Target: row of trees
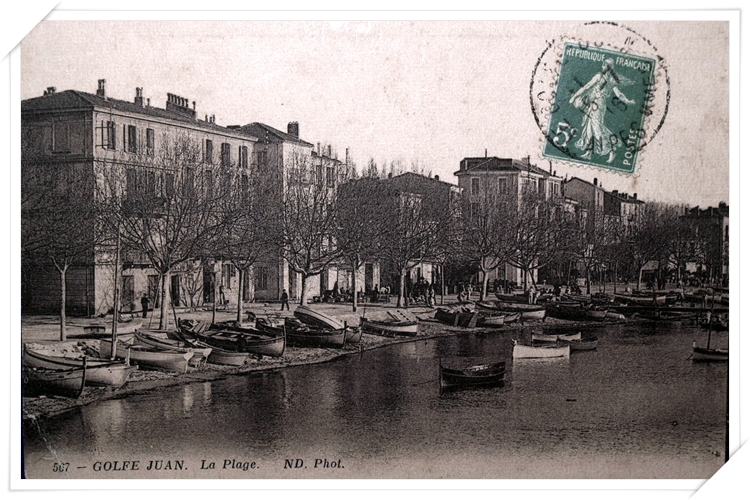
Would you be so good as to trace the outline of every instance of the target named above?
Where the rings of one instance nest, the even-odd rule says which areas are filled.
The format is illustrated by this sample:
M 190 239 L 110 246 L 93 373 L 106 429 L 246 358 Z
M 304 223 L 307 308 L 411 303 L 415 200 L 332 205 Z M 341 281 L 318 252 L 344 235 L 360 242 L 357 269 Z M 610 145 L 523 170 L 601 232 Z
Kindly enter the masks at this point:
M 93 175 L 83 167 L 63 169 L 24 156 L 22 243 L 26 262 L 50 261 L 59 272 L 61 287 L 61 338 L 65 337 L 66 272 L 75 262 L 92 265 L 94 257 L 120 248 L 141 255 L 160 276 L 160 328 L 166 328 L 170 316 L 169 286 L 171 274 L 181 266 L 217 261 L 233 264 L 241 284 L 260 260 L 284 258 L 302 280 L 300 303 L 306 303 L 307 281 L 334 263 L 345 263 L 352 272 L 354 291 L 358 290 L 357 276 L 366 262 L 381 261 L 398 275 L 398 307 L 404 302 L 406 275 L 421 262 L 472 264 L 482 277 L 482 298 L 486 296 L 489 273 L 507 263 L 521 269 L 533 285 L 535 272 L 573 262 L 581 263 L 588 273 L 604 262 L 627 273 L 630 268 L 640 271 L 650 259 L 674 263 L 678 269 L 689 259 L 697 259 L 695 237 L 681 229 L 677 207 L 647 203 L 641 223 L 626 226 L 601 214 L 567 212 L 558 200 L 549 200 L 531 192 L 520 198 L 487 195 L 478 203 L 439 203 L 439 198 L 451 195 L 436 182 L 427 191 L 411 192 L 390 183 L 372 168 L 370 174 L 354 180 L 350 169 L 332 183 L 320 175 L 322 159 L 301 152 L 287 156 L 283 169 L 256 163 L 246 170 L 227 166 L 217 169 L 204 165 L 201 145 L 186 136 L 161 141 L 162 149 L 127 159 L 113 157 L 95 164 Z M 242 319 L 242 300 L 238 300 L 237 319 Z M 358 310 L 355 292 L 353 310 Z

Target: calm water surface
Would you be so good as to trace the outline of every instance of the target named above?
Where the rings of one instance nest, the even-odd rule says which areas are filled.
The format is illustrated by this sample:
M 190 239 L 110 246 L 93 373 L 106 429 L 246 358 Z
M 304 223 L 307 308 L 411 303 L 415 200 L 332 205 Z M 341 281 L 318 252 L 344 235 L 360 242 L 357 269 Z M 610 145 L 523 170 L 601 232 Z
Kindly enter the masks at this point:
M 583 334 L 600 337 L 597 351 L 573 352 L 569 360 L 511 360 L 511 338 L 519 332 L 472 333 L 395 345 L 319 365 L 293 367 L 270 373 L 238 376 L 91 404 L 67 415 L 25 424 L 25 465 L 28 477 L 117 478 L 657 478 L 709 478 L 724 463 L 728 364 L 691 362 L 691 340 L 706 341 L 703 331 L 677 326 L 627 325 L 587 330 Z M 444 364 L 461 362 L 461 358 L 508 359 L 504 387 L 440 391 L 437 379 L 440 359 Z M 727 337 L 713 334 L 712 346 L 727 346 Z M 67 471 L 53 472 L 55 463 L 68 463 Z M 139 471 L 119 470 L 132 467 L 135 460 Z

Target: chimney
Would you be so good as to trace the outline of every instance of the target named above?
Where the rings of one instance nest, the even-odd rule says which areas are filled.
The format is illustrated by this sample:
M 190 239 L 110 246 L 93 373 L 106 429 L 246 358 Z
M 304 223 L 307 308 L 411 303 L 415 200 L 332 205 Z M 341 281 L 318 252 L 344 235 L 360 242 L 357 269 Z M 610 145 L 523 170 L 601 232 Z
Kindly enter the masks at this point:
M 330 143 L 328 146 L 328 153 L 327 153 L 329 158 L 333 157 L 332 156 L 332 149 Z
M 439 175 L 435 175 L 434 178 L 434 179 L 438 181 L 440 180 Z
M 346 150 L 345 163 L 347 165 L 349 165 L 349 159 L 350 161 L 349 154 L 349 149 L 347 146 Z
M 485 150 L 485 158 L 487 158 L 488 152 L 486 147 Z
M 106 94 L 105 89 L 106 80 L 104 79 L 99 79 L 98 82 L 98 88 L 96 94 L 98 96 L 104 98 L 106 98 Z
M 180 114 L 195 119 L 196 117 L 195 104 L 192 110 L 188 105 L 190 104 L 188 99 L 177 95 L 176 94 L 168 93 L 167 96 L 166 110 Z
M 593 185 L 596 186 L 598 185 L 598 180 L 599 179 L 595 178 L 593 180 Z
M 150 98 L 147 98 L 146 103 L 146 104 L 149 108 L 151 106 L 150 103 Z
M 287 133 L 290 135 L 296 137 L 294 138 L 299 138 L 299 126 L 298 122 L 294 121 L 296 122 L 288 122 Z
M 612 193 L 613 196 L 617 198 L 619 198 L 619 194 L 618 190 L 613 190 Z
M 141 87 L 136 87 L 136 95 L 134 101 L 135 104 L 141 107 L 144 107 L 143 95 L 142 92 L 143 88 Z
M 53 87 L 47 87 L 47 89 L 45 90 L 43 95 L 53 95 L 56 91 L 56 87 L 52 86 Z
M 319 156 L 321 155 L 320 142 L 317 142 L 317 155 Z
M 637 193 L 633 193 L 633 199 L 635 200 L 639 199 L 637 197 Z

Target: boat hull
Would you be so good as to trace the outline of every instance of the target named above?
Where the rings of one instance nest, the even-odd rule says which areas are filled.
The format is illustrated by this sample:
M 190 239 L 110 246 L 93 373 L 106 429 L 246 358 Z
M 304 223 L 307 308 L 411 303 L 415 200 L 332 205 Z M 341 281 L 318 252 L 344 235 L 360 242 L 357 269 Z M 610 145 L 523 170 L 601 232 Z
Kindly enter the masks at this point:
M 571 351 L 584 351 L 595 350 L 598 345 L 598 338 L 588 339 L 560 340 L 560 345 L 565 345 L 569 346 Z
M 99 359 L 87 358 L 87 364 L 86 385 L 95 386 L 108 386 L 116 388 L 123 386 L 131 373 L 137 370 L 137 366 L 128 365 L 121 361 L 114 361 Z M 23 363 L 27 367 L 42 368 L 53 370 L 67 370 L 83 367 L 83 358 L 75 358 L 45 354 L 24 346 Z
M 361 329 L 374 334 L 388 337 L 399 336 L 416 336 L 418 332 L 418 322 L 393 322 L 372 320 L 368 320 L 363 318 L 360 325 Z
M 440 381 L 441 387 L 447 388 L 462 387 L 481 387 L 494 386 L 503 384 L 505 369 L 505 361 L 492 364 L 477 365 L 459 369 L 440 366 Z
M 722 349 L 701 348 L 694 345 L 692 357 L 693 361 L 706 361 L 723 362 L 727 362 L 729 358 L 728 350 Z
M 242 352 L 263 356 L 275 357 L 279 357 L 283 356 L 286 347 L 287 341 L 282 329 L 280 334 L 272 334 L 256 329 L 252 329 L 248 327 L 237 327 L 227 330 L 206 331 L 202 333 L 196 334 L 199 339 L 211 346 L 229 351 Z
M 182 352 L 162 350 L 140 345 L 131 345 L 118 341 L 116 356 L 119 359 L 125 359 L 129 356 L 130 360 L 136 362 L 140 367 L 179 373 L 186 373 L 189 361 L 195 353 L 189 352 Z M 100 352 L 101 356 L 106 358 L 111 356 L 112 350 L 112 344 L 111 340 L 105 339 L 100 340 Z
M 82 367 L 65 370 L 51 370 L 43 368 L 37 368 L 23 367 L 23 397 L 48 396 L 60 396 L 77 399 L 83 392 L 86 380 L 86 365 Z
M 205 363 L 212 350 L 211 346 L 201 347 L 188 346 L 186 343 L 180 341 L 167 338 L 161 338 L 142 331 L 136 331 L 134 335 L 135 341 L 138 344 L 165 350 L 174 350 L 178 352 L 190 352 L 194 354 L 189 363 L 194 366 L 201 366 Z
M 345 344 L 346 330 L 323 330 L 301 329 L 291 329 L 287 331 L 287 340 L 290 345 L 297 347 L 321 347 L 343 348 Z
M 294 312 L 294 316 L 304 323 L 314 327 L 335 330 L 341 330 L 344 328 L 344 324 L 338 320 L 313 309 L 307 306 L 298 306 Z
M 527 346 L 519 344 L 515 344 L 513 347 L 513 359 L 535 359 L 558 358 L 569 358 L 570 354 L 570 346 L 556 347 L 545 347 Z

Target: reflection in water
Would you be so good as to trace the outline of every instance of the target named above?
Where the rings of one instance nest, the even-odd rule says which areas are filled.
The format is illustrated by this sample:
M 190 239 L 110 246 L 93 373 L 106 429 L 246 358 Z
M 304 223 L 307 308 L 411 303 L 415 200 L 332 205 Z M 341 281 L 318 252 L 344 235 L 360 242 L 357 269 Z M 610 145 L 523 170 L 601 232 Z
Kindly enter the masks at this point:
M 723 450 L 726 412 L 727 365 L 693 363 L 689 359 L 692 339 L 702 333 L 688 328 L 655 330 L 622 325 L 583 332 L 601 339 L 596 351 L 573 352 L 568 360 L 512 360 L 510 336 L 501 332 L 479 335 L 467 334 L 395 345 L 317 365 L 294 367 L 274 372 L 242 375 L 94 404 L 62 416 L 27 424 L 27 467 L 32 477 L 49 477 L 48 463 L 65 458 L 87 464 L 97 459 L 244 459 L 258 460 L 263 466 L 252 477 L 293 477 L 283 470 L 284 459 L 340 458 L 347 466 L 329 477 L 444 477 L 535 478 L 539 477 L 708 478 L 723 464 L 715 452 Z M 504 386 L 441 392 L 438 379 L 439 360 L 503 359 L 507 360 Z M 201 476 L 197 466 L 189 471 L 197 477 L 218 477 L 210 474 Z M 226 470 L 221 477 L 248 477 Z M 304 477 L 316 477 L 312 471 L 296 471 Z

